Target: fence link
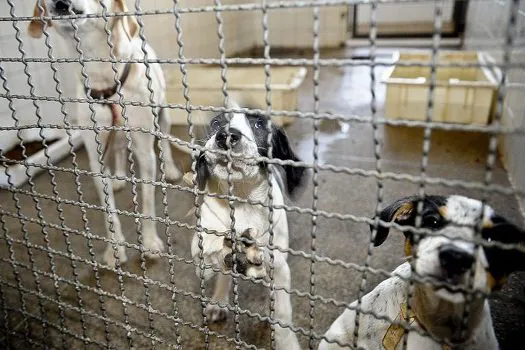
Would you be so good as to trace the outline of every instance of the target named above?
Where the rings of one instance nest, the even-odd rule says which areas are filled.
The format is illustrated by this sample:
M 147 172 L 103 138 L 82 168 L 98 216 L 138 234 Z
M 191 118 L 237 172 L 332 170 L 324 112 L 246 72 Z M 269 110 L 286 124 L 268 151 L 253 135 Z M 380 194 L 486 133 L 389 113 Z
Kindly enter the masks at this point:
M 466 284 L 455 285 L 434 276 L 417 273 L 418 255 L 409 260 L 409 274 L 394 269 L 404 261 L 401 235 L 377 249 L 375 240 L 381 229 L 393 228 L 411 237 L 410 249 L 415 253 L 424 239 L 445 235 L 424 226 L 425 202 L 418 200 L 414 225 L 388 221 L 380 213 L 391 201 L 413 194 L 420 200 L 431 194 L 462 194 L 482 201 L 473 237 L 446 237 L 451 242 L 473 243 L 475 251 L 494 248 L 525 253 L 523 242 L 490 240 L 482 234 L 486 205 L 522 226 L 521 204 L 525 203 L 524 170 L 518 150 L 525 137 L 524 104 L 518 96 L 523 86 L 525 59 L 521 56 L 524 8 L 520 1 L 470 0 L 463 48 L 481 47 L 468 41 L 489 36 L 490 44 L 483 46 L 493 59 L 481 61 L 442 61 L 439 56 L 447 49 L 448 10 L 464 1 L 427 0 L 241 1 L 163 1 L 149 2 L 57 0 L 5 1 L 0 18 L 0 134 L 6 138 L 0 144 L 0 196 L 0 344 L 6 348 L 176 348 L 235 349 L 294 348 L 294 336 L 302 348 L 316 349 L 322 340 L 355 350 L 370 333 L 370 320 L 400 326 L 400 348 L 410 348 L 409 335 L 416 334 L 453 347 L 455 339 L 445 339 L 411 321 L 418 286 L 429 285 L 462 293 L 465 300 L 458 326 L 461 340 L 469 335 L 469 320 L 479 298 L 503 298 L 476 287 L 476 268 L 470 268 Z M 442 70 L 489 70 L 494 82 L 493 117 L 486 123 L 454 123 L 435 116 L 444 99 Z M 383 45 L 383 10 L 402 11 L 419 6 L 431 7 L 432 20 L 429 59 L 392 60 L 393 48 Z M 388 98 L 383 77 L 394 69 L 418 69 L 414 79 L 427 72 L 423 119 L 408 115 L 398 119 L 386 116 L 384 105 Z M 387 277 L 406 284 L 406 313 L 397 318 L 375 311 L 365 296 Z M 234 149 L 233 122 L 238 115 L 267 116 L 266 124 L 252 127 L 265 130 L 256 155 L 239 155 Z M 324 44 L 336 21 L 343 23 L 345 38 L 351 12 L 369 13 L 367 43 L 336 48 Z M 304 169 L 309 175 L 299 197 L 282 199 L 280 168 Z M 226 177 L 222 186 L 201 186 L 202 162 L 210 154 L 225 160 Z M 266 278 L 249 277 L 244 269 L 249 249 L 266 252 Z M 324 334 L 344 310 L 355 312 L 347 342 Z M 206 142 L 213 133 L 208 121 L 217 115 L 226 117 L 225 150 L 210 149 Z M 272 121 L 283 120 L 288 140 L 300 159 L 281 159 Z M 288 94 L 283 94 L 279 68 L 307 69 L 305 79 Z M 239 167 L 259 168 L 264 192 L 248 195 L 252 180 L 236 178 Z M 220 84 L 215 91 L 191 82 L 199 68 L 215 69 Z M 523 314 L 493 322 L 501 345 L 507 344 L 508 330 Z M 209 259 L 211 248 L 223 252 L 222 242 L 230 241 L 231 266 Z M 264 242 L 242 236 L 251 223 L 264 229 Z M 295 38 L 292 52 L 274 44 L 278 35 Z M 519 297 L 493 307 L 496 316 L 512 309 Z M 241 92 L 235 77 L 239 69 L 254 69 L 244 77 L 247 88 Z M 26 30 L 36 22 L 44 40 L 30 38 Z M 257 104 L 249 96 L 261 71 Z M 199 103 L 199 97 L 218 93 L 216 103 Z M 497 21 L 483 20 L 488 8 L 500 15 Z M 218 288 L 213 292 L 209 274 L 217 275 Z M 282 219 L 287 223 L 289 236 L 282 240 Z M 295 109 L 278 99 L 298 99 Z M 332 9 L 340 9 L 340 19 L 326 15 Z M 524 283 L 510 279 L 512 291 Z M 180 92 L 180 100 L 173 99 L 174 90 Z M 289 302 L 293 317 L 285 312 Z M 77 147 L 81 136 L 85 148 Z

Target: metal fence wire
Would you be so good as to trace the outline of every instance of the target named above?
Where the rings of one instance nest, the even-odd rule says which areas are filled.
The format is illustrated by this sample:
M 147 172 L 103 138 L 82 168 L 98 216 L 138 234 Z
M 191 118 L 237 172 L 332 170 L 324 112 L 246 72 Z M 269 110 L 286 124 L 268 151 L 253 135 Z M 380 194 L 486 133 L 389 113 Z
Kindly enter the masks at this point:
M 278 348 L 278 333 L 283 329 L 291 330 L 303 348 L 315 349 L 322 339 L 352 349 L 369 333 L 362 325 L 364 315 L 399 326 L 402 331 L 401 348 L 407 348 L 409 331 L 453 347 L 453 339 L 441 339 L 404 318 L 398 319 L 373 311 L 362 298 L 403 263 L 402 235 L 393 234 L 382 247 L 374 247 L 373 237 L 379 224 L 423 237 L 432 233 L 420 227 L 424 204 L 418 202 L 415 228 L 379 219 L 381 210 L 394 200 L 408 195 L 461 194 L 479 199 L 521 226 L 519 203 L 525 199 L 523 187 L 513 186 L 501 162 L 498 153 L 510 138 L 524 140 L 524 104 L 518 96 L 523 84 L 524 61 L 514 56 L 522 48 L 521 33 L 524 9 L 519 0 L 470 0 L 466 26 L 476 34 L 472 46 L 497 54 L 495 60 L 482 62 L 437 61 L 444 48 L 444 14 L 448 1 L 393 0 L 257 1 L 174 1 L 170 6 L 134 1 L 125 12 L 114 6 L 120 1 L 59 1 L 69 9 L 61 15 L 45 12 L 55 1 L 38 0 L 35 15 L 30 15 L 35 2 L 8 0 L 0 6 L 0 114 L 2 119 L 0 133 L 14 139 L 15 150 L 2 149 L 0 163 L 6 184 L 0 193 L 0 342 L 4 348 L 179 348 L 183 349 Z M 241 158 L 228 147 L 227 188 L 222 193 L 198 186 L 199 158 L 205 143 L 208 127 L 196 119 L 200 115 L 243 113 L 292 119 L 285 130 L 301 161 L 273 158 L 272 133 L 268 133 L 267 155 L 245 158 L 245 162 L 274 164 L 267 173 L 269 180 L 277 176 L 277 165 L 287 165 L 308 170 L 309 176 L 300 196 L 281 205 L 270 180 L 268 194 L 254 198 L 241 196 L 235 189 L 232 160 Z M 268 270 L 266 279 L 247 277 L 238 266 L 245 242 L 232 238 L 232 269 L 213 268 L 218 275 L 232 276 L 232 298 L 220 306 L 229 313 L 225 321 L 215 322 L 208 306 L 219 303 L 213 296 L 213 282 L 205 279 L 205 235 L 241 237 L 235 222 L 251 220 L 235 214 L 241 204 L 267 213 L 268 241 L 257 245 L 268 250 Z M 488 124 L 461 124 L 434 120 L 439 68 L 489 69 L 497 78 L 493 116 Z M 430 61 L 412 60 L 394 63 L 389 50 L 379 44 L 378 10 L 388 5 L 392 9 L 423 4 L 433 7 Z M 380 78 L 394 66 L 430 68 L 428 98 L 424 120 L 384 118 L 385 87 Z M 353 12 L 360 6 L 369 6 L 368 39 L 360 48 L 325 49 L 322 44 L 328 22 L 336 19 L 322 16 L 324 10 L 342 6 Z M 264 70 L 263 105 L 232 105 L 231 72 L 241 66 Z M 280 67 L 306 67 L 308 74 L 297 92 L 301 101 L 297 110 L 275 107 L 275 74 Z M 189 82 L 195 65 L 214 66 L 221 78 L 221 99 L 212 106 L 192 102 L 199 91 Z M 234 13 L 257 21 L 261 53 L 230 52 L 233 38 L 250 34 L 238 29 L 234 36 L 225 30 Z M 309 25 L 311 46 L 300 53 L 276 50 L 272 43 L 272 29 L 283 35 L 300 21 Z M 113 33 L 115 20 L 135 17 L 137 21 L 138 54 L 127 58 L 120 56 Z M 227 233 L 208 230 L 203 212 L 203 198 L 215 198 L 225 202 Z M 345 310 L 356 310 L 351 342 L 334 341 L 324 335 L 334 320 Z M 94 52 L 78 28 L 93 20 L 105 20 L 103 45 L 110 55 Z M 168 89 L 179 88 L 184 102 L 165 101 L 158 96 L 155 67 L 160 64 L 165 72 L 181 74 L 177 81 L 168 79 Z M 175 48 L 173 56 L 153 55 L 147 47 L 150 23 L 158 20 L 166 23 L 162 30 L 163 44 Z M 158 177 L 143 176 L 144 154 L 136 134 L 149 135 L 157 150 Z M 128 63 L 145 69 L 132 81 L 148 91 L 144 99 L 122 93 L 122 67 Z M 95 99 L 91 91 L 102 88 L 90 73 L 111 66 L 116 92 Z M 416 256 L 410 260 L 412 274 L 406 280 L 407 313 L 411 313 L 416 284 L 442 282 L 415 273 Z M 462 319 L 452 326 L 466 332 L 476 295 L 473 270 L 469 284 L 463 291 L 466 302 Z M 105 153 L 109 132 L 121 140 L 115 153 L 125 154 L 126 173 L 110 172 L 112 152 Z M 203 37 L 216 36 L 215 56 L 194 57 L 185 50 Z M 489 296 L 494 314 L 501 315 L 523 304 L 505 293 Z M 274 242 L 278 210 L 284 210 L 288 217 L 290 245 L 284 248 Z M 275 261 L 281 253 L 287 253 L 292 286 L 283 288 L 276 280 Z M 516 324 L 523 328 L 523 312 L 515 317 L 493 322 L 502 345 Z M 74 54 L 64 55 L 57 44 L 63 40 L 54 31 L 59 21 L 69 23 Z M 43 28 L 43 57 L 32 53 L 36 40 L 27 36 L 28 23 L 38 18 Z M 185 124 L 173 126 L 171 134 L 162 130 L 162 110 L 184 114 Z M 167 146 L 172 148 L 174 161 L 187 173 L 186 181 L 170 181 Z M 153 258 L 144 243 L 153 227 L 166 247 Z M 290 296 L 294 318 L 284 322 L 278 303 L 283 291 Z M 152 114 L 151 129 L 128 122 L 135 112 L 146 109 Z M 274 29 L 269 19 L 283 9 L 290 16 L 301 11 L 294 21 Z M 475 237 L 475 245 L 523 251 L 522 245 L 491 242 Z M 121 123 L 104 124 L 98 115 L 108 103 Z M 70 94 L 76 76 L 62 73 L 77 67 L 85 94 Z M 156 191 L 155 211 L 147 211 L 146 192 Z M 62 157 L 55 157 L 57 139 L 55 133 L 66 139 Z M 79 148 L 78 134 L 93 134 L 93 142 Z M 78 123 L 75 106 L 88 116 L 89 123 Z M 199 252 L 194 257 L 190 253 L 193 235 L 197 236 Z M 115 266 L 106 264 L 104 249 L 108 244 Z M 213 15 L 213 26 L 198 27 L 208 15 Z M 86 147 L 96 148 L 97 157 L 88 160 Z M 522 160 L 514 149 L 501 152 Z M 93 181 L 99 181 L 103 189 L 101 199 Z M 513 114 L 513 124 L 503 121 L 508 112 Z M 27 177 L 27 183 L 19 186 L 18 176 Z M 113 196 L 115 185 L 124 186 L 122 191 Z M 475 227 L 480 232 L 481 216 Z M 493 12 L 497 20 L 487 20 Z M 36 151 L 44 154 L 35 160 Z M 149 42 L 158 53 L 162 50 Z

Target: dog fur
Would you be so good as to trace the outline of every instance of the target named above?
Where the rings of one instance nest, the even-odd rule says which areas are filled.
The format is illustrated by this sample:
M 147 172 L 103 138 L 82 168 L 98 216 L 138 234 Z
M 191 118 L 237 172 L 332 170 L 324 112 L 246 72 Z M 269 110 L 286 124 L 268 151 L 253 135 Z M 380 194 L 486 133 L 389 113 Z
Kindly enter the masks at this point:
M 422 335 L 415 331 L 408 331 L 407 349 L 443 349 L 443 342 L 447 340 L 462 349 L 497 349 L 498 345 L 493 328 L 488 301 L 483 296 L 501 287 L 510 272 L 525 269 L 525 256 L 520 250 L 505 250 L 492 246 L 477 246 L 473 243 L 476 221 L 483 217 L 483 227 L 481 235 L 487 241 L 521 244 L 525 243 L 525 232 L 495 213 L 492 208 L 474 199 L 455 195 L 447 197 L 429 195 L 423 199 L 423 206 L 421 227 L 432 230 L 436 235 L 420 235 L 416 241 L 413 233 L 405 231 L 405 254 L 413 259 L 415 275 L 424 280 L 415 282 L 411 306 L 415 322 L 411 325 L 420 331 L 427 330 L 432 337 Z M 401 310 L 406 303 L 409 279 L 414 276 L 409 262 L 405 262 L 393 272 L 393 276 L 384 281 L 362 298 L 361 309 L 386 317 L 391 320 L 404 321 Z M 354 335 L 357 300 L 336 319 L 324 336 L 330 341 L 323 340 L 319 346 L 320 350 L 341 348 L 336 342 L 353 345 L 355 339 Z M 366 349 L 383 349 L 383 342 L 393 322 L 379 319 L 368 313 L 360 313 L 357 345 Z M 383 210 L 380 215 L 381 221 L 394 222 L 406 226 L 415 226 L 418 197 L 406 197 L 395 202 Z M 467 301 L 464 291 L 470 291 L 469 286 L 478 293 L 472 295 L 466 326 L 462 334 L 460 330 Z M 373 241 L 376 246 L 382 244 L 388 236 L 389 228 L 380 224 Z M 404 343 L 398 339 L 398 343 L 390 348 L 401 349 Z M 446 284 L 459 288 L 449 288 Z
M 100 14 L 115 12 L 129 12 L 125 0 L 103 0 L 104 8 L 99 0 L 38 0 L 34 8 L 34 18 L 29 25 L 29 34 L 35 38 L 41 38 L 45 29 L 54 29 L 70 53 L 78 57 L 77 44 L 86 57 L 95 57 L 121 59 L 146 59 L 142 46 L 142 41 L 139 37 L 139 24 L 134 16 L 107 17 L 107 24 L 103 17 L 49 20 L 42 20 L 43 16 Z M 114 180 L 108 187 L 102 177 L 94 177 L 95 186 L 101 202 L 111 213 L 105 213 L 105 221 L 108 237 L 117 242 L 125 242 L 119 218 L 115 213 L 114 191 L 121 189 L 125 184 L 125 180 Z M 154 148 L 155 139 L 153 135 L 140 132 L 130 132 L 132 143 L 132 151 L 137 161 L 141 179 L 153 182 L 156 178 L 156 162 Z M 145 64 L 133 63 L 127 79 L 120 89 L 124 99 L 145 103 L 151 103 Z M 115 86 L 114 75 L 111 62 L 84 62 L 85 70 L 89 77 L 90 89 L 104 90 Z M 154 115 L 151 108 L 126 105 L 127 126 L 154 130 Z M 164 249 L 164 244 L 157 234 L 155 221 L 144 219 L 142 223 L 143 244 L 149 257 L 153 257 Z M 88 154 L 91 171 L 101 173 L 106 169 L 99 161 L 98 144 L 95 131 L 85 129 L 82 133 L 83 142 Z M 159 64 L 150 63 L 151 87 L 153 91 L 153 104 L 166 104 L 164 75 Z M 112 144 L 115 161 L 115 176 L 126 177 L 126 150 L 123 132 L 115 132 L 116 138 Z M 169 141 L 165 139 L 162 142 L 164 169 L 167 180 L 174 181 L 179 179 L 182 174 L 174 162 Z M 149 217 L 155 217 L 154 186 L 142 183 L 142 213 Z M 93 104 L 97 126 L 112 126 L 114 122 L 110 108 L 101 104 Z M 103 256 L 104 262 L 111 266 L 115 265 L 117 256 L 121 263 L 127 260 L 125 249 L 121 244 L 115 252 L 109 242 Z M 91 112 L 87 103 L 75 103 L 77 121 L 79 125 L 92 127 Z M 168 134 L 170 129 L 169 110 L 156 107 L 158 113 L 160 132 Z M 78 98 L 86 98 L 83 80 L 79 75 L 76 79 L 76 94 Z M 146 44 L 147 59 L 155 59 L 156 55 L 153 49 Z M 111 33 L 110 39 L 113 46 L 111 51 L 107 41 L 106 25 Z M 108 132 L 100 132 L 100 139 L 108 143 Z M 120 75 L 124 69 L 124 63 L 115 63 Z M 123 125 L 124 121 L 121 115 L 117 123 Z M 116 95 L 110 98 L 118 100 L 120 96 Z
M 268 179 L 268 167 L 272 167 L 274 176 L 271 181 L 271 190 L 274 206 L 284 204 L 284 188 L 290 194 L 295 192 L 300 186 L 305 174 L 304 168 L 289 166 L 283 166 L 285 180 L 282 185 L 278 181 L 278 168 L 265 162 L 255 160 L 255 157 L 267 156 L 268 118 L 257 115 L 247 115 L 240 113 L 225 113 L 216 117 L 211 121 L 205 149 L 200 155 L 197 167 L 200 190 L 213 193 L 228 194 L 228 169 L 226 151 L 230 145 L 232 159 L 230 180 L 233 185 L 233 195 L 251 201 L 267 203 L 270 186 Z M 238 239 L 236 253 L 236 272 L 243 274 L 250 278 L 266 278 L 270 262 L 270 258 L 267 246 L 269 241 L 269 209 L 263 206 L 246 203 L 234 202 L 235 236 L 245 238 L 244 242 Z M 223 233 L 223 236 L 210 233 L 195 234 L 192 243 L 192 255 L 199 266 L 201 255 L 204 264 L 223 271 L 231 271 L 233 264 L 230 209 L 228 201 L 205 195 L 201 208 L 201 225 L 205 229 Z M 231 276 L 219 272 L 217 278 L 212 303 L 207 306 L 208 321 L 216 322 L 225 318 L 227 311 L 223 306 L 228 304 L 231 285 Z M 298 161 L 283 130 L 272 123 L 271 130 L 272 150 L 272 158 Z M 273 209 L 273 245 L 284 249 L 288 248 L 288 229 L 287 216 L 284 209 Z M 282 287 L 289 290 L 291 283 L 290 270 L 287 261 L 287 254 L 274 249 L 274 280 L 276 288 Z M 292 325 L 292 310 L 289 292 L 278 290 L 275 294 L 275 319 L 285 324 Z M 278 349 L 292 350 L 300 348 L 295 334 L 290 329 L 276 325 L 276 345 Z M 202 270 L 197 266 L 197 276 L 203 275 L 206 280 L 216 274 L 210 267 Z M 239 107 L 233 103 L 228 106 L 232 108 Z M 198 246 L 202 243 L 202 251 Z

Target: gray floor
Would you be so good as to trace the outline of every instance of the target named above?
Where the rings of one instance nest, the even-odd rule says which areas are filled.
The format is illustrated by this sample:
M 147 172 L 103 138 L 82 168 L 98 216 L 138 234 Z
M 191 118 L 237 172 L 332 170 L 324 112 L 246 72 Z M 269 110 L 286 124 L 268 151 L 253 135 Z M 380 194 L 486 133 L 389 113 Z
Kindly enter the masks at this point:
M 201 322 L 200 284 L 192 265 L 182 260 L 190 258 L 189 248 L 192 232 L 182 227 L 158 224 L 158 232 L 168 234 L 171 252 L 179 258 L 144 262 L 145 272 L 141 267 L 140 254 L 133 248 L 128 249 L 130 260 L 123 268 L 123 277 L 103 269 L 93 270 L 89 248 L 91 242 L 98 260 L 105 244 L 94 237 L 91 241 L 77 232 L 69 232 L 70 252 L 64 233 L 52 227 L 39 225 L 35 199 L 26 194 L 19 194 L 20 213 L 37 220 L 30 222 L 3 215 L 0 246 L 1 309 L 7 310 L 0 317 L 0 322 L 19 335 L 0 336 L 0 344 L 21 348 L 41 347 L 40 343 L 55 347 L 80 348 L 83 343 L 80 337 L 89 338 L 87 348 L 95 348 L 109 340 L 111 347 L 162 348 L 178 343 L 185 349 L 203 349 L 204 335 L 197 329 Z M 448 180 L 483 181 L 488 137 L 475 133 L 434 131 L 432 135 L 427 175 Z M 373 133 L 371 125 L 357 123 L 345 124 L 323 121 L 320 126 L 319 162 L 369 171 L 376 169 Z M 371 217 L 377 203 L 377 179 L 320 170 L 318 211 Z M 347 114 L 370 115 L 369 68 L 365 67 L 321 69 L 321 110 Z M 350 302 L 356 298 L 362 274 L 354 269 L 319 262 L 314 265 L 315 279 L 313 293 L 324 298 L 315 302 L 313 332 L 320 336 L 343 309 L 331 303 L 332 299 Z M 369 237 L 368 225 L 334 218 L 318 217 L 317 222 L 316 254 L 361 265 L 365 263 Z M 420 175 L 422 130 L 398 127 L 378 127 L 381 138 L 381 171 L 414 175 Z M 524 282 L 515 275 L 505 290 L 495 295 L 492 303 L 496 330 L 503 348 L 511 349 L 509 344 L 525 330 L 525 313 Z M 84 231 L 81 209 L 73 204 L 60 204 L 61 218 L 54 201 L 41 197 L 37 203 L 42 209 L 42 219 L 49 223 Z M 270 326 L 265 322 L 242 312 L 238 317 L 241 340 L 259 347 L 270 348 Z M 403 261 L 402 238 L 394 233 L 384 245 L 373 250 L 369 265 L 390 271 Z M 310 215 L 290 212 L 290 248 L 311 252 L 312 219 Z M 248 282 L 240 282 L 239 307 L 267 316 L 269 299 L 265 290 Z M 299 120 L 286 129 L 302 159 L 313 160 L 312 120 Z M 169 217 L 182 223 L 193 223 L 193 218 L 185 216 L 193 202 L 193 197 L 187 193 L 168 188 L 167 197 Z M 300 256 L 289 256 L 293 288 L 303 292 L 310 292 L 310 261 Z M 217 334 L 235 338 L 235 318 L 231 315 L 225 323 L 211 326 L 210 349 L 231 349 L 235 346 Z M 383 203 L 417 192 L 418 184 L 390 179 L 383 181 Z M 517 223 L 523 223 L 514 197 L 495 194 L 488 199 L 491 205 Z M 79 201 L 73 174 L 56 172 L 57 189 L 60 199 Z M 294 325 L 309 330 L 309 298 L 293 294 Z M 27 184 L 23 190 L 54 196 L 49 174 L 44 173 L 34 179 L 34 188 Z M 312 76 L 310 71 L 300 93 L 300 110 L 312 111 Z M 104 235 L 103 217 L 99 211 L 88 208 L 89 232 L 94 235 Z M 90 177 L 81 175 L 80 179 L 84 202 L 97 205 L 98 201 Z M 442 194 L 458 193 L 478 197 L 477 192 L 439 185 L 427 185 L 427 192 Z M 133 211 L 131 184 L 116 196 L 119 209 Z M 122 214 L 121 219 L 128 242 L 137 243 L 134 219 Z M 11 193 L 2 190 L 0 194 L 2 209 L 15 213 L 17 209 Z M 510 186 L 506 173 L 499 161 L 493 172 L 493 183 Z M 312 207 L 312 185 L 308 184 L 301 198 L 291 204 L 306 208 Z M 25 239 L 33 245 L 52 248 L 63 253 L 51 255 L 34 246 L 31 257 L 23 243 Z M 366 290 L 373 288 L 385 276 L 367 274 Z M 163 193 L 157 189 L 157 214 L 163 218 Z M 81 169 L 88 169 L 86 154 L 81 149 L 77 160 Z M 383 86 L 377 85 L 377 104 L 380 114 L 384 93 Z M 322 54 L 326 58 L 344 55 L 344 51 L 333 51 Z M 64 159 L 59 166 L 72 167 L 71 159 Z M 308 344 L 308 336 L 299 336 L 304 347 Z M 182 136 L 183 128 L 174 128 L 173 133 Z M 143 276 L 157 282 L 143 284 Z M 41 318 L 46 318 L 50 325 L 43 328 Z M 4 233 L 12 240 L 10 252 Z M 72 262 L 69 253 L 80 258 Z M 211 296 L 211 284 L 204 291 Z M 18 262 L 14 269 L 8 259 Z M 376 68 L 378 78 L 384 70 Z M 58 332 L 66 327 L 66 335 Z M 187 159 L 180 162 L 187 168 Z M 31 265 L 38 271 L 31 274 Z M 50 261 L 57 267 L 53 272 Z M 178 316 L 183 324 L 176 322 Z

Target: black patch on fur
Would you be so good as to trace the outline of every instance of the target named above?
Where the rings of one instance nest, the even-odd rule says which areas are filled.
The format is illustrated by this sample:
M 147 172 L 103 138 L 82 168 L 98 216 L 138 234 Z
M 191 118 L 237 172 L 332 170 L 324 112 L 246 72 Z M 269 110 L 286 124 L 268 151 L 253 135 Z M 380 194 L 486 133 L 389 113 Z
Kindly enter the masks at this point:
M 299 162 L 301 161 L 294 152 L 284 131 L 278 127 L 274 127 L 272 141 L 272 157 L 282 160 L 290 160 L 295 162 Z M 304 181 L 306 169 L 304 167 L 300 167 L 293 165 L 284 165 L 283 168 L 285 172 L 287 189 L 289 195 L 293 195 L 297 189 L 301 187 Z
M 379 215 L 380 220 L 387 222 L 394 222 L 400 225 L 407 226 L 414 226 L 417 215 L 417 210 L 418 202 L 420 201 L 419 196 L 409 196 L 397 200 L 382 210 Z M 446 204 L 446 197 L 433 195 L 428 195 L 423 198 L 423 209 L 421 214 L 422 218 L 421 228 L 438 229 L 446 225 L 446 221 L 439 212 L 439 208 Z M 379 223 L 375 237 L 373 238 L 374 246 L 379 246 L 385 241 L 389 233 L 390 228 L 380 224 Z M 394 219 L 399 210 L 406 205 L 411 205 L 413 209 L 408 214 L 408 216 L 401 219 Z M 413 243 L 413 233 L 409 231 L 404 231 L 404 236 Z M 370 225 L 371 232 L 374 232 L 374 225 Z
M 489 271 L 496 280 L 500 280 L 515 271 L 525 271 L 525 253 L 517 249 L 504 249 L 497 247 L 489 247 L 485 246 L 484 249 L 489 266 Z M 495 215 L 491 219 L 493 226 L 488 228 L 484 228 L 481 233 L 484 240 L 499 242 L 506 244 L 520 244 L 523 248 L 525 244 L 525 232 L 499 215 Z
M 210 176 L 210 174 L 207 162 L 205 156 L 204 151 L 202 151 L 199 156 L 197 160 L 196 167 L 196 175 L 197 173 L 196 179 L 199 190 L 202 191 L 206 188 L 206 184 Z
M 268 140 L 269 132 L 271 132 L 272 154 L 271 158 L 283 160 L 290 160 L 296 162 L 302 161 L 297 157 L 290 144 L 287 136 L 284 130 L 272 123 L 269 131 L 268 124 L 269 118 L 263 115 L 257 114 L 244 114 L 250 125 L 260 156 L 268 157 Z M 290 196 L 293 196 L 296 192 L 304 183 L 306 172 L 305 168 L 292 165 L 285 165 L 280 167 L 284 170 L 286 181 L 286 190 Z M 208 133 L 208 138 L 214 134 L 227 128 L 229 119 L 224 113 L 220 113 L 210 121 Z M 260 162 L 260 167 L 265 167 L 268 165 L 264 162 Z

